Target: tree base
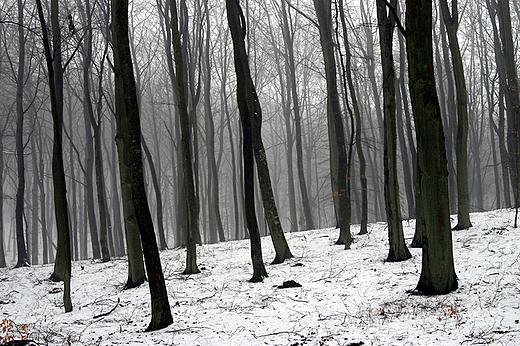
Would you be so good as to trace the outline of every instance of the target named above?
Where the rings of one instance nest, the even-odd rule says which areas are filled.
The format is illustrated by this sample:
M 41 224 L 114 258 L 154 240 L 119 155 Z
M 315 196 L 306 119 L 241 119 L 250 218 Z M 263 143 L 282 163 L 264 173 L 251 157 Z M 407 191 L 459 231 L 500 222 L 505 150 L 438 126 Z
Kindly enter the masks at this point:
M 30 265 L 26 259 L 23 260 L 18 262 L 14 267 L 14 268 L 29 267 L 30 267 Z
M 157 321 L 154 321 L 154 319 L 152 316 L 152 320 L 148 326 L 145 330 L 145 332 L 150 332 L 162 329 L 167 327 L 173 323 L 173 319 L 171 315 L 171 313 L 164 313 L 159 317 Z
M 283 263 L 284 261 L 293 257 L 291 252 L 288 249 L 283 255 L 279 255 L 277 254 L 274 259 L 271 263 L 271 265 L 274 265 Z
M 123 290 L 131 289 L 134 288 L 138 287 L 143 284 L 146 280 L 145 278 L 137 282 L 134 282 L 129 278 L 123 288 Z
M 64 279 L 55 273 L 53 272 L 50 277 L 49 280 L 52 282 L 60 282 L 64 280 Z
M 386 262 L 396 262 L 405 261 L 413 257 L 412 256 L 407 250 L 407 253 L 400 254 L 394 253 L 390 253 L 385 261 Z
M 187 268 L 181 273 L 184 275 L 199 274 L 201 271 L 196 267 L 194 268 Z
M 454 227 L 451 229 L 454 231 L 469 229 L 469 228 L 473 226 L 472 225 L 471 223 L 468 225 L 462 225 L 458 224 Z

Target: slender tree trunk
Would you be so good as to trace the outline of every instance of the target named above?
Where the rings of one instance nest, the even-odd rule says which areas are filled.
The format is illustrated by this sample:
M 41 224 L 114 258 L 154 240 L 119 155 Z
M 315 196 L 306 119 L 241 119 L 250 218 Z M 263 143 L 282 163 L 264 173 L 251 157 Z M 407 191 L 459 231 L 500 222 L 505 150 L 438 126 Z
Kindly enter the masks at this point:
M 520 207 L 520 194 L 519 190 L 520 174 L 520 99 L 518 75 L 516 69 L 515 54 L 515 48 L 513 40 L 509 2 L 505 0 L 497 0 L 497 13 L 500 25 L 500 36 L 502 44 L 502 49 L 505 65 L 505 82 L 503 86 L 505 95 L 507 115 L 510 149 L 511 165 L 513 169 L 513 190 L 515 198 L 515 208 Z M 515 228 L 517 224 L 515 217 Z
M 228 21 L 233 41 L 234 51 L 235 70 L 237 77 L 237 99 L 242 127 L 244 178 L 244 197 L 247 228 L 249 232 L 251 247 L 251 254 L 253 266 L 253 277 L 249 280 L 252 282 L 261 282 L 267 274 L 263 261 L 260 235 L 255 211 L 254 178 L 254 136 L 253 113 L 255 110 L 254 91 L 245 47 L 246 23 L 243 13 L 238 0 L 226 0 L 226 5 Z
M 3 211 L 4 202 L 3 204 L 3 198 L 0 198 L 0 268 L 5 268 L 6 264 L 4 248 L 4 232 Z M 0 134 L 0 196 L 3 196 L 3 178 L 4 172 L 3 174 L 4 168 L 3 149 L 3 139 L 6 127 L 8 123 L 7 118 Z
M 116 116 L 118 120 L 118 137 L 125 142 L 124 163 L 128 163 L 129 173 L 129 180 L 121 183 L 130 185 L 132 200 L 126 202 L 134 205 L 136 218 L 140 233 L 148 276 L 151 301 L 151 321 L 146 331 L 151 331 L 161 329 L 169 325 L 173 322 L 157 244 L 151 215 L 148 204 L 143 173 L 140 121 L 136 89 L 131 56 L 128 31 L 128 0 L 112 0 L 112 31 L 114 46 L 115 90 L 116 94 Z
M 150 173 L 153 186 L 155 193 L 156 198 L 157 220 L 158 225 L 159 245 L 159 250 L 165 250 L 167 247 L 164 228 L 163 209 L 162 197 L 159 179 L 155 165 L 152 159 L 152 156 L 147 144 L 143 137 L 141 136 L 142 145 L 150 168 Z
M 331 167 L 331 180 L 336 213 L 339 221 L 340 231 L 340 235 L 335 244 L 345 244 L 345 248 L 349 248 L 351 241 L 350 226 L 349 221 L 347 181 L 347 156 L 345 146 L 345 137 L 337 87 L 336 68 L 334 53 L 334 43 L 332 37 L 331 0 L 314 0 L 314 5 L 319 24 L 320 38 L 325 64 L 325 73 L 327 84 L 327 112 Z
M 458 222 L 454 229 L 460 230 L 472 227 L 469 215 L 469 197 L 468 174 L 468 155 L 467 151 L 468 131 L 468 123 L 467 94 L 463 66 L 462 57 L 459 46 L 457 35 L 459 19 L 457 0 L 453 0 L 451 14 L 448 5 L 447 0 L 440 1 L 444 21 L 448 35 L 449 43 L 452 59 L 454 76 L 455 80 L 457 97 L 457 130 L 456 135 L 457 181 L 458 211 Z
M 220 210 L 218 167 L 215 158 L 215 133 L 212 108 L 211 105 L 211 69 L 210 60 L 211 48 L 210 44 L 211 33 L 209 9 L 208 4 L 208 0 L 204 0 L 204 11 L 206 14 L 206 44 L 204 56 L 204 69 L 205 73 L 204 88 L 204 104 L 206 124 L 208 156 L 208 182 L 210 186 L 208 190 L 209 194 L 208 203 L 208 209 L 210 217 L 210 227 L 215 226 L 219 241 L 223 242 L 225 239 Z M 216 242 L 217 238 L 213 235 L 212 241 Z
M 51 23 L 53 38 L 53 52 L 51 53 L 50 42 L 48 38 L 47 28 L 42 7 L 40 0 L 36 0 L 40 22 L 43 34 L 43 41 L 48 72 L 49 86 L 53 124 L 53 136 L 54 140 L 53 149 L 53 158 L 52 171 L 54 190 L 54 201 L 58 240 L 58 244 L 54 269 L 50 279 L 53 281 L 64 281 L 63 301 L 66 313 L 72 311 L 72 304 L 70 296 L 71 261 L 70 235 L 65 176 L 62 147 L 63 105 L 63 71 L 61 59 L 61 38 L 58 17 L 58 0 L 51 0 Z
M 424 229 L 422 236 L 423 244 L 422 271 L 416 290 L 424 294 L 446 294 L 456 289 L 458 285 L 454 267 L 452 238 L 450 220 L 447 165 L 444 133 L 435 84 L 434 72 L 432 38 L 432 0 L 406 0 L 406 32 L 410 90 L 416 128 L 416 134 L 418 146 L 418 165 L 420 196 L 422 206 Z
M 389 243 L 390 249 L 386 261 L 393 262 L 406 260 L 412 257 L 406 245 L 402 226 L 397 165 L 397 139 L 395 74 L 393 52 L 393 35 L 395 23 L 395 17 L 391 14 L 383 0 L 377 0 L 377 7 L 383 76 L 384 114 L 384 178 L 385 202 L 388 227 Z M 390 0 L 393 7 L 397 7 L 397 0 Z
M 16 233 L 17 253 L 18 259 L 15 267 L 29 266 L 24 235 L 23 223 L 24 215 L 24 203 L 25 181 L 25 169 L 23 137 L 23 120 L 24 116 L 23 103 L 23 92 L 25 73 L 25 43 L 23 19 L 23 4 L 22 0 L 18 0 L 18 22 L 19 20 L 18 31 L 19 55 L 17 81 L 16 104 L 17 121 L 16 124 L 16 145 L 17 165 L 18 183 L 16 197 L 16 208 L 15 212 L 16 226 Z
M 282 1 L 282 12 L 283 28 L 285 32 L 283 36 L 288 55 L 287 59 L 289 72 L 291 92 L 292 96 L 294 116 L 295 138 L 297 162 L 297 166 L 298 178 L 302 200 L 303 208 L 306 224 L 306 229 L 314 229 L 314 224 L 304 172 L 302 141 L 301 116 L 300 111 L 299 99 L 297 90 L 296 71 L 294 52 L 294 38 L 290 30 L 284 1 Z
M 176 79 L 178 91 L 177 99 L 181 126 L 181 140 L 182 162 L 184 180 L 184 184 L 186 195 L 188 224 L 187 241 L 187 249 L 186 266 L 183 274 L 195 274 L 200 272 L 197 266 L 196 255 L 196 239 L 198 232 L 198 212 L 191 149 L 191 141 L 190 126 L 185 87 L 184 74 L 185 68 L 182 51 L 178 20 L 176 0 L 170 0 L 171 22 L 172 35 L 174 50 L 174 56 L 176 72 Z
M 346 52 L 346 77 L 352 104 L 352 109 L 354 114 L 356 126 L 355 129 L 355 141 L 360 167 L 361 199 L 361 221 L 359 234 L 368 234 L 368 191 L 366 173 L 366 162 L 362 144 L 362 125 L 361 114 L 354 85 L 352 74 L 352 70 L 350 46 L 348 39 L 346 22 L 344 12 L 343 0 L 339 0 L 339 5 L 340 17 L 344 34 L 344 44 Z M 350 179 L 350 175 L 348 175 L 347 179 Z M 350 168 L 350 159 L 349 161 L 349 170 Z
M 253 135 L 253 148 L 256 164 L 258 177 L 260 184 L 260 190 L 265 214 L 270 231 L 273 244 L 275 248 L 275 258 L 271 264 L 283 263 L 286 259 L 293 258 L 283 232 L 276 205 L 272 188 L 269 170 L 265 150 L 262 141 L 261 134 L 262 112 L 255 88 L 251 79 L 251 87 L 254 111 L 252 119 Z

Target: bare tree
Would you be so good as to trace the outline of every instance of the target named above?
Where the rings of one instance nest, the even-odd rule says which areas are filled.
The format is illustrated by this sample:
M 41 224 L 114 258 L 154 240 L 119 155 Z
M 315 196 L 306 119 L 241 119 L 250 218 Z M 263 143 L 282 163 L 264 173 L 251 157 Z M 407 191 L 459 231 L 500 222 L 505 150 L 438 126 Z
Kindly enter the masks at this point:
M 390 262 L 400 261 L 410 259 L 411 255 L 405 243 L 402 223 L 400 203 L 397 164 L 397 141 L 396 106 L 396 91 L 395 74 L 393 52 L 393 35 L 396 18 L 387 7 L 383 0 L 377 0 L 377 11 L 383 73 L 384 120 L 384 168 L 385 202 L 388 227 L 389 243 L 390 247 L 388 256 L 386 260 Z M 392 0 L 390 5 L 395 8 L 397 4 L 397 0 Z
M 197 267 L 196 254 L 196 239 L 198 232 L 198 218 L 197 203 L 191 149 L 191 134 L 190 123 L 187 105 L 184 76 L 185 70 L 178 21 L 177 5 L 175 0 L 170 0 L 172 38 L 173 42 L 177 89 L 178 93 L 177 96 L 182 137 L 181 140 L 182 162 L 184 181 L 184 186 L 186 194 L 186 201 L 188 210 L 187 217 L 188 228 L 187 235 L 187 251 L 186 266 L 183 274 L 193 274 L 201 272 Z
M 350 227 L 348 214 L 347 187 L 347 156 L 345 146 L 345 136 L 343 126 L 342 115 L 337 87 L 336 68 L 334 48 L 332 33 L 331 0 L 314 0 L 314 6 L 318 19 L 321 43 L 325 65 L 325 73 L 327 84 L 327 111 L 331 172 L 331 179 L 335 209 L 337 217 L 339 221 L 340 234 L 336 244 L 345 244 L 345 248 L 349 248 L 351 241 Z
M 419 186 L 424 226 L 422 237 L 423 241 L 423 251 L 421 275 L 416 290 L 424 294 L 446 294 L 458 288 L 457 280 L 454 268 L 452 238 L 450 220 L 448 185 L 448 176 L 444 133 L 435 83 L 433 58 L 432 35 L 432 0 L 406 0 L 406 35 L 410 91 L 415 122 L 418 151 Z
M 253 113 L 257 110 L 254 99 L 256 95 L 251 77 L 245 46 L 246 24 L 244 16 L 238 0 L 226 0 L 226 5 L 228 21 L 233 41 L 234 51 L 235 70 L 237 75 L 237 98 L 242 128 L 242 142 L 244 174 L 244 204 L 247 228 L 249 232 L 251 247 L 251 254 L 253 265 L 253 277 L 249 280 L 252 282 L 261 282 L 267 274 L 263 261 L 260 235 L 255 211 L 254 190 L 254 136 Z
M 16 267 L 28 266 L 28 256 L 25 243 L 23 226 L 24 210 L 25 174 L 24 148 L 23 137 L 23 125 L 24 119 L 23 98 L 23 94 L 25 75 L 25 43 L 23 18 L 24 8 L 22 0 L 18 0 L 18 43 L 19 53 L 17 78 L 16 105 L 17 120 L 16 123 L 16 146 L 17 162 L 18 184 L 16 196 L 16 209 L 15 213 L 16 225 L 16 236 L 18 259 Z
M 53 124 L 53 160 L 52 169 L 53 173 L 54 201 L 56 222 L 58 233 L 58 246 L 54 266 L 54 270 L 51 276 L 51 281 L 64 281 L 64 287 L 63 300 L 66 313 L 72 311 L 72 304 L 70 296 L 71 261 L 70 237 L 69 220 L 62 146 L 63 110 L 63 70 L 61 56 L 61 35 L 58 17 L 59 9 L 58 4 L 58 0 L 51 0 L 52 52 L 42 5 L 40 0 L 36 0 L 39 18 L 42 31 L 45 56 L 47 67 Z
M 119 150 L 120 160 L 127 156 L 123 163 L 128 164 L 130 172 L 127 181 L 121 181 L 122 185 L 129 184 L 131 191 L 132 200 L 123 202 L 133 204 L 135 208 L 135 213 L 140 234 L 148 277 L 151 300 L 151 320 L 147 330 L 149 331 L 161 329 L 169 325 L 173 322 L 165 283 L 151 215 L 148 204 L 144 183 L 139 110 L 129 42 L 128 27 L 128 0 L 113 0 L 111 9 L 112 19 L 112 29 L 115 77 L 116 113 L 118 132 L 118 140 L 123 150 Z
M 458 41 L 457 34 L 459 23 L 458 4 L 457 0 L 452 0 L 452 6 L 451 13 L 446 0 L 441 0 L 440 3 L 444 22 L 447 30 L 453 66 L 457 97 L 457 120 L 456 143 L 457 173 L 458 218 L 458 222 L 455 228 L 459 230 L 471 227 L 471 223 L 469 215 L 469 198 L 468 175 L 468 155 L 467 151 L 468 133 L 468 123 L 467 94 L 464 74 L 462 57 Z

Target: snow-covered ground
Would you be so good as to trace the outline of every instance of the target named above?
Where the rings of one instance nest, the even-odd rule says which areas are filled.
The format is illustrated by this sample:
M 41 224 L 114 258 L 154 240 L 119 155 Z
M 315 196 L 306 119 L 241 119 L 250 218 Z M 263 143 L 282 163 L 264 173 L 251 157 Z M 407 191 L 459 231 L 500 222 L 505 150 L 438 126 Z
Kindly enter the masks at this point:
M 44 345 L 246 345 L 466 345 L 480 344 L 520 345 L 520 229 L 513 228 L 514 210 L 499 210 L 471 215 L 473 227 L 467 230 L 453 232 L 455 265 L 460 287 L 456 292 L 443 296 L 414 296 L 406 292 L 415 288 L 421 269 L 421 249 L 410 249 L 414 257 L 406 262 L 384 263 L 388 250 L 387 229 L 384 223 L 370 224 L 368 235 L 358 236 L 358 226 L 352 226 L 354 241 L 350 250 L 333 245 L 339 231 L 330 229 L 286 234 L 295 258 L 280 265 L 267 265 L 269 276 L 263 283 L 248 283 L 252 273 L 248 241 L 235 241 L 198 247 L 198 261 L 202 274 L 183 277 L 185 251 L 181 249 L 166 250 L 161 255 L 174 323 L 162 331 L 144 333 L 150 318 L 149 285 L 123 291 L 127 270 L 125 258 L 106 263 L 83 261 L 73 263 L 72 298 L 74 309 L 71 313 L 64 313 L 62 303 L 62 283 L 53 283 L 47 280 L 52 271 L 52 265 L 0 270 L 0 337 L 29 337 Z M 263 238 L 264 259 L 267 263 L 274 257 L 270 238 Z M 408 244 L 413 237 L 414 221 L 403 221 Z M 290 279 L 300 283 L 302 287 L 282 289 L 277 287 Z M 105 317 L 94 317 L 109 312 Z

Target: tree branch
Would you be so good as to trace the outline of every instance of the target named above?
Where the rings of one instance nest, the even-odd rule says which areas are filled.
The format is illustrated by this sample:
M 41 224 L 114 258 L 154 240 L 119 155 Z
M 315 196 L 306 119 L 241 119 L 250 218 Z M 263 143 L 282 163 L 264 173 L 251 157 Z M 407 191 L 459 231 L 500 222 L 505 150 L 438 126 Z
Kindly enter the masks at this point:
M 99 318 L 104 317 L 110 314 L 119 306 L 120 302 L 120 298 L 118 298 L 118 300 L 115 306 L 109 311 L 105 313 L 100 314 L 93 317 L 95 319 Z
M 288 5 L 290 7 L 295 10 L 295 11 L 303 16 L 307 19 L 318 28 L 319 28 L 319 24 L 313 19 L 294 6 L 288 1 L 290 0 L 284 0 Z
M 402 24 L 398 16 L 396 8 L 387 0 L 378 0 L 381 1 L 390 9 L 390 11 L 394 17 L 396 25 L 399 30 L 406 39 L 406 31 L 402 25 Z

